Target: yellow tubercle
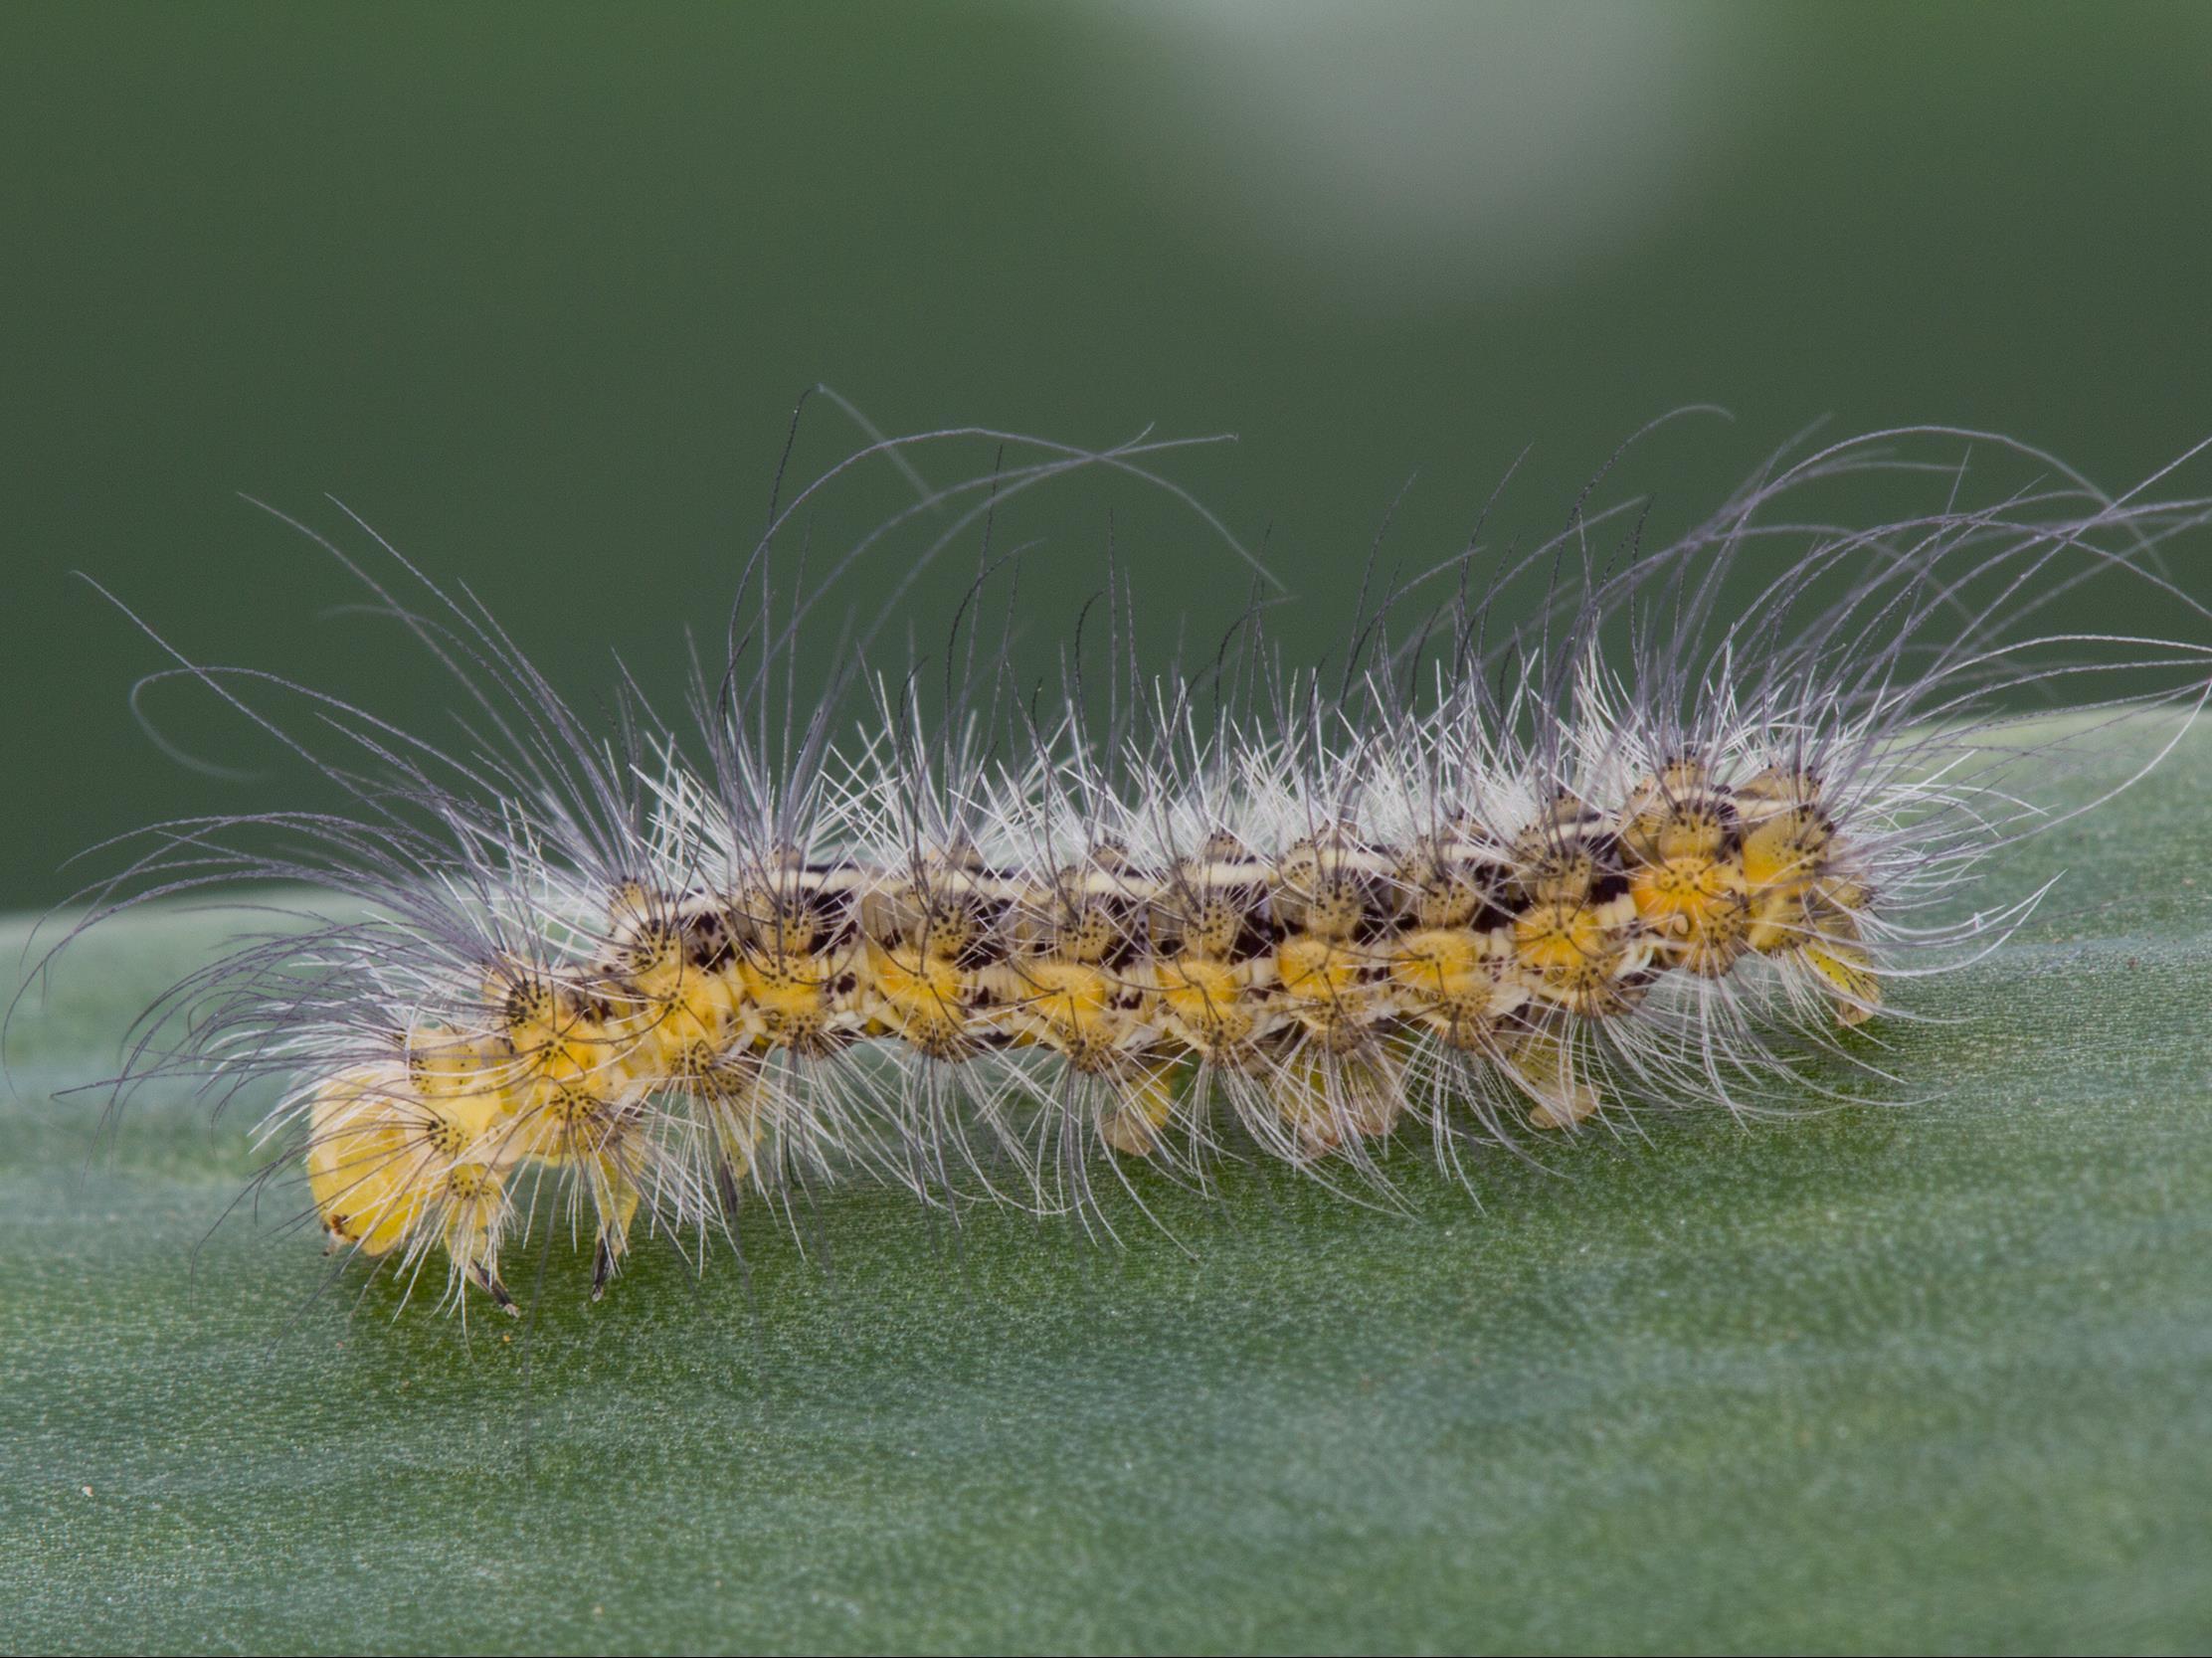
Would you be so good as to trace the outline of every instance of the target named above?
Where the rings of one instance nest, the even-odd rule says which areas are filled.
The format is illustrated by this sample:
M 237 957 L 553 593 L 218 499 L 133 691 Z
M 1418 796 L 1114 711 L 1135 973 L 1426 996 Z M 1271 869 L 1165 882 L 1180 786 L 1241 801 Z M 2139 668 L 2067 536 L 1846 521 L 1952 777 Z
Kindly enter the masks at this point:
M 1403 1110 L 1402 1076 L 1394 1055 L 1377 1045 L 1356 1053 L 1332 1051 L 1317 1044 L 1304 1044 L 1282 1056 L 1264 1073 L 1265 1085 L 1277 1111 L 1304 1156 L 1321 1157 L 1337 1150 L 1348 1139 L 1374 1139 L 1387 1135 Z
M 1166 1033 L 1196 1054 L 1217 1064 L 1242 1064 L 1249 1058 L 1254 1044 L 1278 1027 L 1282 1019 L 1276 995 L 1276 970 L 1272 956 L 1238 964 L 1194 950 L 1158 961 L 1153 968 L 1160 1021 Z
M 857 974 L 846 964 L 830 957 L 759 948 L 743 951 L 734 963 L 731 1007 L 740 1028 L 751 1044 L 761 1048 L 785 1047 L 804 1054 L 819 1055 L 830 1051 L 848 1024 L 858 1022 L 843 1016 L 843 1007 L 857 991 Z
M 1509 1047 L 1507 1076 L 1535 1102 L 1528 1119 L 1538 1129 L 1569 1129 L 1595 1115 L 1602 1107 L 1602 1097 L 1577 1065 L 1570 1046 L 1553 1031 L 1533 1030 Z
M 1108 1069 L 1143 1033 L 1141 1021 L 1134 1013 L 1142 999 L 1138 990 L 1101 967 L 1047 957 L 1024 960 L 1004 970 L 1003 1028 L 1022 1043 L 1048 1046 L 1063 1055 L 1078 1070 L 1093 1072 Z
M 1537 900 L 1514 919 L 1513 944 L 1523 984 L 1537 997 L 1578 1016 L 1596 1017 L 1618 1013 L 1630 1005 L 1634 981 L 1650 964 L 1653 945 L 1639 934 L 1634 898 L 1627 893 L 1598 903 L 1569 899 Z
M 975 1015 L 978 988 L 973 979 L 941 954 L 869 945 L 865 952 L 865 988 L 869 996 L 871 1016 L 931 1058 L 954 1060 L 970 1057 L 980 1044 L 985 1025 Z
M 475 1164 L 463 1164 L 446 1171 L 432 1199 L 442 1210 L 441 1239 L 454 1273 L 489 1293 L 497 1305 L 512 1315 L 519 1312 L 497 1275 L 497 1253 L 509 1215 L 503 1181 L 495 1171 Z
M 1102 1140 L 1111 1150 L 1130 1156 L 1151 1156 L 1158 1150 L 1161 1134 L 1185 1100 L 1195 1072 L 1189 1061 L 1179 1056 L 1152 1055 L 1133 1063 L 1125 1075 L 1117 1079 L 1116 1097 L 1103 1116 L 1099 1127 Z
M 1734 859 L 1693 852 L 1669 856 L 1637 866 L 1630 875 L 1630 892 L 1644 929 L 1656 942 L 1659 955 L 1665 962 L 1705 977 L 1723 977 L 1745 951 L 1752 917 L 1748 882 L 1742 866 Z
M 311 1196 L 325 1230 L 333 1241 L 374 1257 L 384 1255 L 406 1239 L 421 1218 L 423 1196 L 414 1179 L 421 1159 L 390 1086 L 400 1079 L 350 1071 L 330 1080 L 310 1106 L 307 1169 Z
M 1818 930 L 1800 946 L 1803 959 L 1831 989 L 1831 1001 L 1838 1023 L 1848 1029 L 1865 1022 L 1881 1010 L 1883 990 L 1854 914 L 1830 907 L 1820 916 Z
M 1386 976 L 1386 967 L 1369 950 L 1309 932 L 1284 937 L 1276 949 L 1276 971 L 1287 1014 L 1312 1033 L 1324 1045 L 1342 1052 L 1357 1047 L 1381 1010 L 1375 985 Z
M 1389 955 L 1390 994 L 1403 1015 L 1456 1048 L 1483 1051 L 1492 1045 L 1498 1021 L 1527 1003 L 1530 994 L 1514 973 L 1514 945 L 1511 933 L 1452 927 L 1423 929 L 1400 936 Z

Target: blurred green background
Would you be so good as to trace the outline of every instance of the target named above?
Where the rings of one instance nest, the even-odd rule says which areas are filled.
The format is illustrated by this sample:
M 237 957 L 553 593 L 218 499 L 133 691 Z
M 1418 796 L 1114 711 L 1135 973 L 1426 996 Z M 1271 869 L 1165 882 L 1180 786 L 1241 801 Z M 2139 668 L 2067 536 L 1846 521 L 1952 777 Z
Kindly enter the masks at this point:
M 1326 649 L 1384 510 L 1407 558 L 1447 554 L 1526 445 L 1505 524 L 1547 534 L 1622 437 L 1680 404 L 1727 404 L 1636 459 L 1661 525 L 1699 511 L 1792 433 L 1937 421 L 2013 432 L 2120 488 L 2212 432 L 2212 7 L 1636 6 L 229 7 L 14 2 L 0 8 L 0 464 L 6 480 L 0 911 L 45 905 L 118 860 L 70 854 L 154 818 L 311 800 L 235 716 L 166 688 L 144 710 L 174 745 L 253 778 L 211 777 L 160 751 L 128 704 L 160 652 L 71 571 L 91 573 L 196 656 L 291 673 L 440 734 L 457 700 L 318 551 L 239 500 L 244 490 L 337 530 L 336 494 L 441 577 L 478 590 L 560 685 L 585 697 L 611 683 L 613 649 L 656 692 L 677 681 L 685 627 L 713 635 L 802 389 L 826 380 L 891 431 L 976 421 L 1102 445 L 1142 430 L 1240 435 L 1174 467 L 1301 596 L 1269 624 L 1293 655 Z M 311 1244 L 238 1212 L 249 1118 L 162 1094 L 97 1133 L 91 1095 L 48 1095 L 107 1071 L 128 1014 L 211 950 L 216 922 L 157 914 L 96 934 L 13 1038 L 0 1118 L 0 1632 L 46 1643 L 717 1648 L 1252 1645 L 2201 1650 L 2207 1615 L 2205 931 L 2203 732 L 2116 813 L 2092 814 L 2006 858 L 2007 893 L 2072 871 L 2030 930 L 1880 1036 L 1922 1107 L 1767 1126 L 1661 1122 L 1648 1150 L 1588 1135 L 1535 1170 L 1487 1164 L 1479 1215 L 1438 1177 L 1408 1177 L 1421 1229 L 1240 1169 L 1221 1208 L 1152 1192 L 1194 1258 L 1140 1227 L 1115 1251 L 991 1215 L 959 1242 L 887 1193 L 836 1194 L 813 1258 L 755 1210 L 751 1276 L 653 1251 L 597 1312 L 556 1265 L 532 1345 L 469 1345 L 380 1282 L 319 1297 Z M 1029 516 L 1022 646 L 1043 659 L 1098 577 L 1101 502 L 1148 614 L 1234 609 L 1246 577 L 1190 516 L 1143 492 L 1067 490 Z M 915 593 L 916 637 L 941 636 L 972 553 Z M 818 407 L 799 463 L 824 464 L 857 434 Z M 2212 599 L 2201 543 L 2174 573 Z
M 1087 6 L 1082 8 L 129 6 L 15 2 L 0 17 L 0 252 L 8 774 L 22 781 L 0 826 L 0 908 L 50 903 L 77 883 L 68 855 L 154 817 L 296 802 L 297 779 L 221 780 L 179 767 L 138 730 L 127 691 L 160 656 L 71 571 L 91 572 L 196 655 L 294 672 L 433 730 L 453 698 L 376 625 L 328 613 L 352 596 L 334 568 L 236 497 L 243 489 L 331 524 L 330 490 L 440 575 L 473 585 L 563 685 L 589 692 L 618 648 L 649 687 L 674 683 L 681 626 L 714 627 L 801 389 L 827 380 L 891 431 L 977 420 L 1101 445 L 1143 428 L 1241 435 L 1179 470 L 1299 591 L 1339 599 L 1390 497 L 1420 473 L 1393 531 L 1404 546 L 1448 551 L 1524 444 L 1527 522 L 1555 527 L 1579 480 L 1644 419 L 1693 400 L 1728 404 L 1738 420 L 1671 446 L 1659 481 L 1691 511 L 1804 423 L 1952 422 L 2015 432 L 2118 487 L 2212 431 L 2211 8 Z M 1164 611 L 1243 579 L 1185 519 L 1161 513 L 1121 538 L 1139 594 Z M 1025 586 L 1046 641 L 1094 581 L 1095 534 Z M 168 693 L 147 711 L 179 745 L 234 764 L 237 723 Z M 1333 640 L 1341 604 L 1286 609 L 1276 635 L 1299 650 Z M 917 616 L 941 616 L 965 564 L 918 598 Z M 810 431 L 820 461 L 848 441 L 833 416 Z

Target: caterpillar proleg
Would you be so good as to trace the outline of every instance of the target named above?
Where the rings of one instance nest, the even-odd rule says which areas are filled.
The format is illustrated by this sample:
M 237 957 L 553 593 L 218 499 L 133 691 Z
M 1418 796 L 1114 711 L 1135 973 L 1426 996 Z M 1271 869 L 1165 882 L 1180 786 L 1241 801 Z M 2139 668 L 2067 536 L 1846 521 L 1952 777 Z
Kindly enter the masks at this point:
M 2208 615 L 2166 562 L 2212 507 L 2173 488 L 2185 458 L 2115 497 L 2026 447 L 1980 433 L 1917 428 L 1781 453 L 1680 536 L 1651 538 L 1641 497 L 1599 505 L 1600 479 L 1546 536 L 1470 540 L 1394 572 L 1371 557 L 1344 648 L 1319 666 L 1283 660 L 1258 560 L 1164 470 L 1178 445 L 1147 441 L 1094 452 L 967 428 L 871 442 L 780 501 L 739 571 L 727 627 L 678 715 L 663 718 L 627 682 L 601 720 L 570 706 L 472 596 L 447 590 L 350 514 L 319 542 L 453 683 L 464 734 L 437 743 L 307 687 L 177 657 L 174 667 L 346 794 L 347 810 L 176 821 L 151 829 L 125 872 L 93 893 L 91 921 L 154 897 L 278 882 L 284 920 L 178 985 L 133 1033 L 128 1076 L 190 1075 L 221 1095 L 273 1078 L 269 1172 L 343 1256 L 514 1311 L 502 1264 L 534 1226 L 564 1226 L 592 1255 L 596 1297 L 644 1235 L 668 1235 L 702 1263 L 736 1207 L 830 1181 L 886 1181 L 935 1205 L 987 1201 L 1091 1216 L 1101 1188 L 1147 1170 L 1202 1188 L 1219 1158 L 1268 1157 L 1360 1196 L 1389 1196 L 1391 1144 L 1424 1141 L 1446 1166 L 1652 1111 L 1816 1104 L 1835 1065 L 1879 1068 L 1881 1018 L 1910 1016 L 1916 976 L 1969 968 L 2041 895 L 2003 889 L 2003 848 L 2050 826 L 2035 785 L 2117 722 L 2173 713 L 2175 738 L 2212 691 L 2212 646 L 2156 637 Z M 1255 600 L 1218 641 L 1148 667 L 1130 595 L 1112 572 L 1045 679 L 1013 669 L 1022 548 L 1005 528 L 1033 490 L 1079 472 L 1117 473 L 1175 503 Z M 937 650 L 886 649 L 915 571 L 961 547 L 979 571 Z M 852 533 L 828 528 L 838 493 L 898 467 L 916 493 Z M 2077 605 L 2115 592 L 2165 628 L 2072 628 Z M 858 569 L 893 572 L 827 649 L 817 638 Z M 958 453 L 980 462 L 950 487 L 920 481 Z M 2057 706 L 2077 713 L 2060 735 L 2016 729 Z M 1855 524 L 1853 500 L 1920 503 Z

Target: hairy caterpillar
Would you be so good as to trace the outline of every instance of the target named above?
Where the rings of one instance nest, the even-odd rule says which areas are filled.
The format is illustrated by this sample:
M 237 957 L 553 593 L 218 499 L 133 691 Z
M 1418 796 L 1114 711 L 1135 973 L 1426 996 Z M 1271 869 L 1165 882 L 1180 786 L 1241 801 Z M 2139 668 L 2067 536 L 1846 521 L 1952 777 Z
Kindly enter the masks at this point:
M 2119 719 L 2205 702 L 2212 648 L 2058 623 L 2100 590 L 2204 618 L 2162 559 L 2212 502 L 2151 493 L 2182 461 L 2118 499 L 2004 439 L 1936 429 L 1880 434 L 1771 461 L 1712 515 L 1664 545 L 1645 545 L 1641 501 L 1576 506 L 1559 531 L 1526 544 L 1470 542 L 1408 577 L 1367 575 L 1343 658 L 1328 671 L 1284 665 L 1252 605 L 1213 651 L 1147 675 L 1126 591 L 1108 577 L 1104 648 L 1078 625 L 1055 683 L 1022 684 L 976 619 L 1016 558 L 993 548 L 1019 496 L 1071 472 L 1119 472 L 1192 507 L 1231 558 L 1243 549 L 1157 466 L 1174 443 L 1085 451 L 973 429 L 873 441 L 778 505 L 744 565 L 717 669 L 696 671 L 684 718 L 662 721 L 629 685 L 599 724 L 566 704 L 472 597 L 448 594 L 356 520 L 380 566 L 307 531 L 412 631 L 472 711 L 463 744 L 439 747 L 339 700 L 239 669 L 177 666 L 346 792 L 350 810 L 171 822 L 94 903 L 90 922 L 151 897 L 264 881 L 319 887 L 334 900 L 209 964 L 147 1013 L 127 1074 L 190 1074 L 226 1094 L 262 1076 L 283 1085 L 263 1133 L 332 1247 L 418 1278 L 442 1260 L 447 1300 L 514 1306 L 499 1263 L 536 1223 L 588 1237 L 600 1295 L 643 1230 L 668 1233 L 699 1254 L 741 1201 L 849 1178 L 892 1181 L 933 1204 L 983 1200 L 1090 1214 L 1096 1186 L 1144 1163 L 1198 1185 L 1219 1156 L 1269 1156 L 1360 1193 L 1388 1193 L 1379 1148 L 1410 1134 L 1454 1167 L 1476 1147 L 1645 1109 L 1714 1105 L 1741 1112 L 1807 1093 L 1810 1054 L 1872 1064 L 1860 1026 L 1891 1004 L 1891 983 L 1963 964 L 2018 922 L 2039 893 L 1960 913 L 1955 897 L 2006 843 L 2053 822 L 2033 805 L 2035 775 Z M 933 676 L 865 667 L 918 569 L 973 538 L 981 565 Z M 830 648 L 827 687 L 799 683 L 825 597 L 905 549 L 909 573 Z M 821 528 L 833 497 L 887 458 L 918 487 L 915 498 L 836 541 Z M 1932 490 L 1936 504 L 1853 529 L 1819 502 L 1898 485 Z M 981 444 L 995 459 L 952 487 L 921 485 L 916 461 Z M 2011 726 L 2035 698 L 2088 712 L 2066 736 L 2013 740 Z M 780 594 L 780 568 L 829 544 L 830 574 Z M 873 712 L 846 728 L 837 691 L 858 685 Z M 302 698 L 311 721 L 279 719 L 272 697 Z

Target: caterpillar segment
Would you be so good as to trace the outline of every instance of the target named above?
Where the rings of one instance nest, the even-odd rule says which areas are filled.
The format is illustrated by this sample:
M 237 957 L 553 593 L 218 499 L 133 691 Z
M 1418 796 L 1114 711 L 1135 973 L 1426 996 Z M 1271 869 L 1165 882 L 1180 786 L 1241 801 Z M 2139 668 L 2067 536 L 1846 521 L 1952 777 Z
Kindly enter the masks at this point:
M 1863 1023 L 1881 1010 L 1882 988 L 1865 941 L 1862 919 L 1873 901 L 1867 886 L 1853 871 L 1849 849 L 1822 801 L 1819 779 L 1800 768 L 1773 768 L 1756 775 L 1735 792 L 1744 827 L 1738 854 L 1746 885 L 1746 946 L 1785 964 L 1801 964 L 1825 990 L 1839 1023 L 1848 1028 Z
M 1001 1032 L 993 1015 L 995 979 L 986 972 L 1004 959 L 1003 918 L 1011 893 L 970 851 L 925 853 L 899 874 L 888 874 L 861 892 L 858 988 L 867 1035 L 894 1037 L 925 1058 L 953 1064 L 970 1060 L 992 1046 Z
M 1512 939 L 1517 968 L 1541 1018 L 1600 1019 L 1627 1013 L 1637 1006 L 1652 981 L 1656 944 L 1640 917 L 1616 825 L 1576 798 L 1565 796 L 1515 839 L 1513 869 L 1507 888 L 1513 908 Z
M 1443 829 L 1415 841 L 1394 875 L 1403 896 L 1405 925 L 1388 947 L 1391 996 L 1402 1018 L 1449 1048 L 1472 1055 L 1495 1057 L 1506 1021 L 1529 1003 L 1531 992 L 1519 971 L 1512 912 L 1504 898 L 1512 879 L 1511 868 L 1461 816 Z
M 1189 858 L 1177 860 L 1160 886 L 1150 914 L 1151 976 L 1156 992 L 1156 1015 L 1166 1038 L 1215 1069 L 1233 1072 L 1258 1068 L 1263 1044 L 1283 1022 L 1273 922 L 1267 908 L 1268 868 L 1236 836 L 1217 830 Z
M 1011 945 L 997 982 L 1001 1026 L 1012 1046 L 1044 1048 L 1060 1056 L 1075 1074 L 1102 1082 L 1107 1103 L 1099 1115 L 1096 1131 L 1107 1148 L 1132 1155 L 1151 1155 L 1176 1108 L 1181 1056 L 1160 1044 L 1155 977 L 1146 970 L 1147 911 L 1154 889 L 1131 871 L 1124 847 L 1110 841 L 1019 894 L 1010 913 Z
M 1751 882 L 1743 863 L 1740 813 L 1731 794 L 1714 786 L 1702 762 L 1681 758 L 1638 787 L 1624 812 L 1620 837 L 1628 871 L 1630 892 L 1641 927 L 1650 936 L 1655 960 L 1704 978 L 1724 978 L 1751 943 Z
M 1387 1135 L 1403 1106 L 1397 1066 L 1381 1036 L 1385 1022 L 1395 1014 L 1389 946 L 1403 915 L 1394 854 L 1362 842 L 1357 826 L 1341 824 L 1291 846 L 1275 864 L 1270 902 L 1276 930 L 1276 973 L 1291 1048 L 1269 1072 L 1269 1084 L 1301 1152 L 1310 1156 L 1330 1153 L 1348 1140 Z
M 753 1049 L 764 1054 L 784 1050 L 806 1059 L 824 1059 L 870 1031 L 860 988 L 866 955 L 857 920 L 859 870 L 842 865 L 790 871 L 773 884 L 758 884 L 741 893 L 734 908 L 729 963 L 734 1011 Z
M 689 962 L 694 971 L 711 976 L 728 1010 L 727 1035 L 718 1050 L 702 1052 L 685 1077 L 687 1097 L 705 1142 L 715 1205 L 725 1216 L 736 1212 L 778 1111 L 768 1068 L 782 1062 L 810 1063 L 826 1060 L 865 1034 L 866 1020 L 860 1005 L 858 907 L 862 871 L 847 863 L 808 864 L 789 848 L 723 900 L 708 894 L 680 911 Z
M 410 1151 L 408 1132 L 398 1110 L 395 1085 L 404 1086 L 403 1079 L 367 1070 L 334 1075 L 315 1090 L 309 1103 L 306 1166 L 311 1196 L 331 1246 L 351 1248 L 375 1258 L 388 1254 L 415 1230 L 421 1214 L 422 1194 L 409 1179 Z
M 421 1262 L 433 1246 L 443 1249 L 453 1285 L 473 1284 L 508 1313 L 517 1310 L 498 1273 L 498 1249 L 512 1214 L 501 1167 L 511 1162 L 493 1104 L 451 1099 L 431 1102 L 416 1095 L 404 1066 L 342 1074 L 318 1089 L 309 1107 L 308 1175 L 310 1191 L 330 1244 L 376 1258 L 397 1252 L 411 1266 Z

